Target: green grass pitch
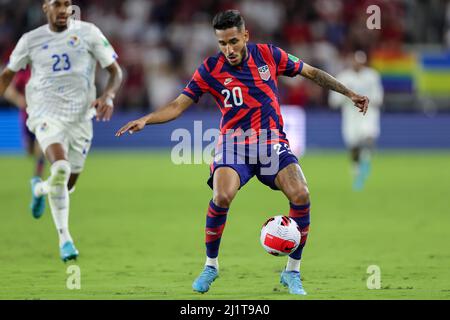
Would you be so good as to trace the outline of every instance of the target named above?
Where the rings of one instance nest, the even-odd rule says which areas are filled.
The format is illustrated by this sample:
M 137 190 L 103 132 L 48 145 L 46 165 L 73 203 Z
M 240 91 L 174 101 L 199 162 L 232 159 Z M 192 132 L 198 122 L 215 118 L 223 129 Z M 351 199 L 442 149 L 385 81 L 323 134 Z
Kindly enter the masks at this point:
M 279 283 L 279 274 L 286 260 L 266 254 L 259 243 L 260 226 L 269 216 L 288 213 L 288 202 L 281 193 L 272 191 L 254 178 L 238 195 L 231 208 L 222 242 L 220 260 L 220 276 L 207 294 L 202 295 L 192 292 L 191 284 L 202 268 L 204 261 L 204 226 L 206 210 L 212 194 L 206 184 L 208 165 L 172 165 L 168 153 L 112 153 L 92 152 L 75 192 L 71 197 L 71 231 L 81 255 L 76 263 L 81 269 L 81 290 L 66 289 L 67 267 L 58 257 L 57 236 L 48 208 L 41 220 L 34 220 L 29 211 L 29 181 L 32 161 L 23 157 L 1 157 L 0 216 L 0 299 L 450 299 L 450 152 L 421 153 L 379 152 L 374 159 L 372 174 L 364 192 L 356 193 L 351 190 L 350 168 L 346 153 L 318 152 L 308 154 L 300 161 L 309 183 L 312 202 L 311 231 L 302 261 L 302 274 L 308 297 L 291 296 Z M 381 271 L 381 290 L 367 290 L 367 267 L 377 264 Z

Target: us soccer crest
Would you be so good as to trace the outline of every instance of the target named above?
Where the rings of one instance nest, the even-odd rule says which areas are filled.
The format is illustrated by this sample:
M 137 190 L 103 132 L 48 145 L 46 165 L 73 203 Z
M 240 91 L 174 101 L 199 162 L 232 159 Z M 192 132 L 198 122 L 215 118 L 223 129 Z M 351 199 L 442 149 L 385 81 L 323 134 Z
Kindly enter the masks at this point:
M 258 68 L 259 73 L 262 80 L 266 81 L 269 80 L 271 76 L 269 67 L 266 65 L 263 66 Z

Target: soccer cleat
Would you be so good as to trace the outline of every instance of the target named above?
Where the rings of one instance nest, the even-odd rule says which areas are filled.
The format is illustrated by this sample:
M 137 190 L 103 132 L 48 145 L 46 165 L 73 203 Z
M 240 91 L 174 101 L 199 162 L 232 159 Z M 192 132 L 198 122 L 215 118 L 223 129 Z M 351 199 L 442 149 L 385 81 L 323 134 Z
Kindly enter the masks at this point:
M 39 177 L 33 177 L 31 180 L 31 184 L 32 200 L 30 206 L 32 213 L 33 217 L 37 219 L 39 219 L 43 214 L 45 210 L 45 196 L 38 196 L 40 197 L 35 196 L 34 192 L 35 186 L 43 180 Z
M 64 244 L 60 249 L 60 256 L 63 262 L 66 262 L 70 260 L 76 260 L 79 254 L 78 250 L 75 247 L 73 243 L 73 242 L 68 241 L 64 243 Z
M 301 280 L 300 273 L 296 271 L 286 271 L 284 270 L 281 274 L 281 276 L 280 283 L 284 286 L 289 288 L 289 293 L 292 294 L 301 295 L 305 295 L 307 294 L 305 290 L 303 288 Z
M 194 291 L 196 291 L 200 293 L 204 293 L 208 291 L 212 283 L 218 276 L 218 271 L 215 267 L 209 266 L 205 266 L 204 270 L 202 272 L 198 278 L 194 281 L 192 287 Z

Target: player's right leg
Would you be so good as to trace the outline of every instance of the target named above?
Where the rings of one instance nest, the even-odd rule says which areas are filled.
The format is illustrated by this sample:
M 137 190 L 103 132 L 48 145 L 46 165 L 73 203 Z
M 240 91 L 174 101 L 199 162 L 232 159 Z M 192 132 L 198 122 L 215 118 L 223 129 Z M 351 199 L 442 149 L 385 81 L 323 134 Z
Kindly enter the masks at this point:
M 194 280 L 192 287 L 196 292 L 204 293 L 208 291 L 212 283 L 218 276 L 218 258 L 219 248 L 230 205 L 240 187 L 241 183 L 239 174 L 232 167 L 218 167 L 213 173 L 213 198 L 209 204 L 206 221 L 205 235 L 206 241 L 206 261 L 204 269 L 199 276 Z

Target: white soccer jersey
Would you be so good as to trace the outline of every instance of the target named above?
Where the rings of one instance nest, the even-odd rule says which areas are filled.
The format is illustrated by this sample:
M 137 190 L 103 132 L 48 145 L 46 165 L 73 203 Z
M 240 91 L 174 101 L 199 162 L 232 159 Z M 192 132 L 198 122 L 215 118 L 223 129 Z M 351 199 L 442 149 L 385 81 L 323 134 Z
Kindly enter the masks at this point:
M 329 104 L 333 107 L 340 107 L 342 110 L 342 133 L 347 146 L 352 147 L 358 144 L 362 139 L 371 138 L 376 138 L 379 136 L 380 108 L 383 101 L 383 89 L 380 77 L 377 71 L 368 67 L 364 67 L 358 73 L 352 69 L 344 71 L 336 77 L 340 82 L 353 91 L 361 95 L 367 96 L 370 100 L 367 115 L 363 116 L 350 99 L 336 92 L 331 92 L 329 98 Z
M 84 121 L 93 117 L 96 112 L 89 106 L 96 99 L 95 76 L 96 62 L 98 61 L 102 68 L 109 66 L 117 59 L 117 54 L 99 29 L 91 23 L 77 21 L 70 24 L 67 30 L 59 33 L 51 31 L 49 25 L 45 25 L 27 33 L 22 36 L 10 57 L 8 68 L 16 72 L 30 64 L 32 73 L 30 80 L 26 87 L 27 111 L 30 118 L 48 116 L 55 119 L 69 122 Z

